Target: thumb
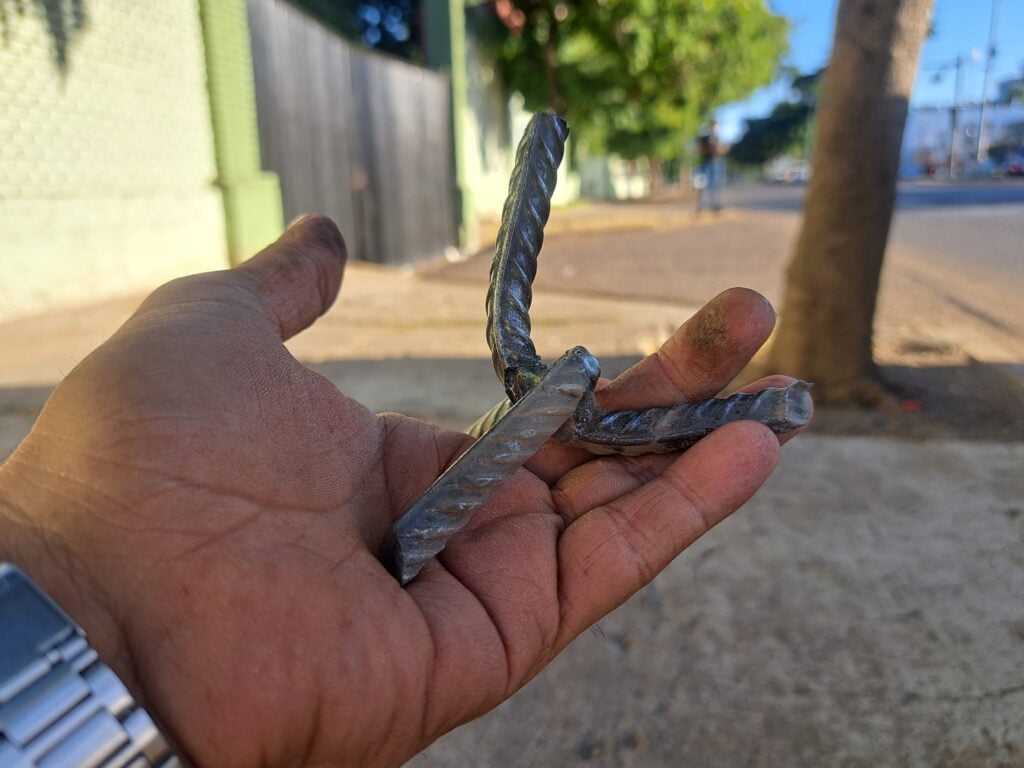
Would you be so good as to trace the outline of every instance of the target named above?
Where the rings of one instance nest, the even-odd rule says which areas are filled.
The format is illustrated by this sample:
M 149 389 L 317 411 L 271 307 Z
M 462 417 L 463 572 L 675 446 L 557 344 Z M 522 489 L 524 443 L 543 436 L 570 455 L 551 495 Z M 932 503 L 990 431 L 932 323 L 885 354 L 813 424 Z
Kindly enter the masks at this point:
M 278 239 L 252 258 L 237 267 L 178 278 L 159 287 L 144 300 L 132 317 L 137 318 L 158 310 L 194 307 L 205 302 L 245 309 L 257 313 L 283 341 L 309 326 L 331 306 L 339 291 L 347 255 L 345 243 L 336 225 L 327 216 L 303 216 L 294 221 Z
M 255 256 L 231 271 L 244 280 L 255 294 L 263 310 L 276 325 L 281 339 L 286 340 L 309 326 L 332 305 L 340 289 L 347 253 L 343 237 L 331 218 L 320 215 L 307 215 L 295 220 L 278 239 Z

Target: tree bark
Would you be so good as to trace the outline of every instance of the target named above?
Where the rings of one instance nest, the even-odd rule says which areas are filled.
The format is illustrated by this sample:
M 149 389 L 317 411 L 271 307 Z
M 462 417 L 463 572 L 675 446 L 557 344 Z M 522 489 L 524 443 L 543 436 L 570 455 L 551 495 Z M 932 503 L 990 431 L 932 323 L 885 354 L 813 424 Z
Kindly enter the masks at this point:
M 549 108 L 562 117 L 566 117 L 565 102 L 562 96 L 559 78 L 559 60 L 558 56 L 559 42 L 559 33 L 558 22 L 552 10 L 548 14 L 548 38 L 544 46 L 544 69 Z
M 653 197 L 660 193 L 662 189 L 664 180 L 661 161 L 656 155 L 650 155 L 647 157 L 648 167 L 649 196 Z
M 832 57 L 823 79 L 812 174 L 806 199 L 804 221 L 787 273 L 786 291 L 778 331 L 768 359 L 773 369 L 816 382 L 815 399 L 821 403 L 878 405 L 883 396 L 872 354 L 873 326 L 880 275 L 895 201 L 900 147 L 920 50 L 929 26 L 933 0 L 840 0 Z

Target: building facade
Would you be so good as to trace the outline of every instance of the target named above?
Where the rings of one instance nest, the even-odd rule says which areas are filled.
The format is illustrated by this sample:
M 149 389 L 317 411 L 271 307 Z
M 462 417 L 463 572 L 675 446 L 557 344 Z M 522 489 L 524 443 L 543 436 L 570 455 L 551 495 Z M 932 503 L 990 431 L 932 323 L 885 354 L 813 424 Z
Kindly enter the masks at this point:
M 91 0 L 78 4 L 24 4 L 19 8 L 6 7 L 0 44 L 0 275 L 0 320 L 48 308 L 146 289 L 174 276 L 227 266 L 231 250 L 227 199 L 217 151 L 203 25 L 195 2 Z M 267 191 L 269 218 L 251 231 L 250 240 L 266 239 L 280 229 L 279 204 L 275 221 L 273 179 Z M 260 172 L 257 152 L 254 171 Z

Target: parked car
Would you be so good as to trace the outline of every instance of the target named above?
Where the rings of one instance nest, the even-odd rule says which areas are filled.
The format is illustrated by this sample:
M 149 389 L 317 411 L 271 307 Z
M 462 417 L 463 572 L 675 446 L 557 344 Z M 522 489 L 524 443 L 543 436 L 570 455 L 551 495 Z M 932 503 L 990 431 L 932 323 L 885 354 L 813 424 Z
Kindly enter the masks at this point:
M 1000 175 L 1013 176 L 1024 176 L 1024 154 L 1018 154 L 1008 157 L 999 167 L 999 171 Z
M 778 158 L 767 163 L 764 167 L 764 177 L 766 181 L 777 183 L 804 183 L 809 180 L 811 170 L 810 165 L 805 159 L 783 158 Z
M 991 152 L 989 161 L 991 168 L 990 175 L 997 178 L 1010 176 L 1017 177 L 1024 176 L 1024 145 L 1014 149 L 999 148 L 1000 152 Z

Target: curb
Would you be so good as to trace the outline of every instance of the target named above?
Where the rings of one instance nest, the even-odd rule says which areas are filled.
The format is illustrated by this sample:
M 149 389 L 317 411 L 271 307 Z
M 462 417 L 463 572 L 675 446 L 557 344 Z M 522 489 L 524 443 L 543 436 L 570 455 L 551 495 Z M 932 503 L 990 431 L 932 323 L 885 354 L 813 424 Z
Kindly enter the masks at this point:
M 725 222 L 737 218 L 735 214 L 728 210 L 709 215 L 696 213 L 691 204 L 682 202 L 677 206 L 666 204 L 650 204 L 655 209 L 630 211 L 614 206 L 587 206 L 565 212 L 554 211 L 545 228 L 545 238 L 553 236 L 625 231 L 645 229 L 671 229 Z M 475 253 L 490 248 L 496 237 L 500 222 L 494 218 L 479 222 L 480 244 Z
M 968 357 L 973 364 L 984 366 L 996 374 L 1002 380 L 1012 386 L 1020 389 L 1022 396 L 1024 396 L 1024 363 L 1003 363 L 987 362 L 968 355 Z

